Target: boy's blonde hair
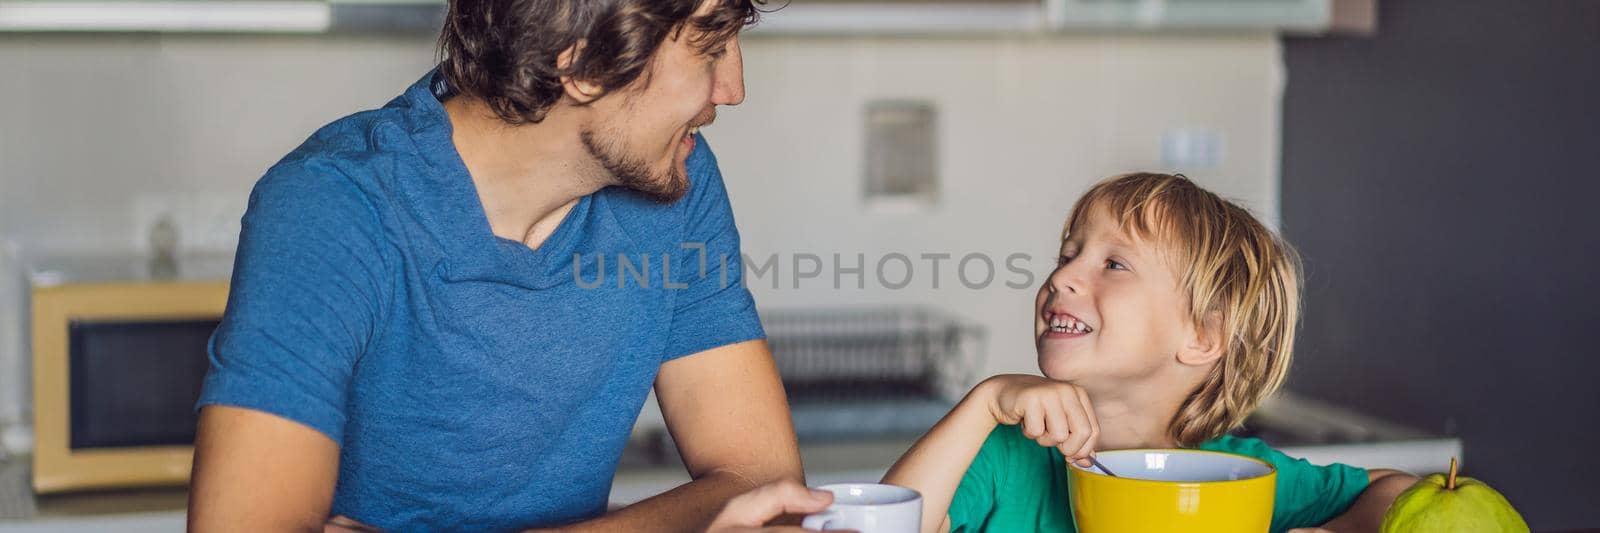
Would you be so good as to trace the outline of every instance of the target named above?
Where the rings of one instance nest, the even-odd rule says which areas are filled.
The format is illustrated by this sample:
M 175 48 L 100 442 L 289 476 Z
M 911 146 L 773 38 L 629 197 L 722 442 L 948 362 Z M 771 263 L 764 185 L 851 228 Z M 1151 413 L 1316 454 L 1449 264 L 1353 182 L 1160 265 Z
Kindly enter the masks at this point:
M 1199 326 L 1209 319 L 1218 321 L 1226 341 L 1222 357 L 1202 383 L 1190 393 L 1169 425 L 1168 433 L 1180 446 L 1191 447 L 1220 436 L 1241 424 L 1249 413 L 1283 384 L 1288 373 L 1299 312 L 1300 286 L 1300 262 L 1293 248 L 1240 207 L 1198 186 L 1182 175 L 1135 173 L 1111 177 L 1094 186 L 1077 202 L 1063 232 L 1063 241 L 1095 211 L 1103 210 L 1135 237 L 1158 244 L 1178 277 L 1179 289 L 1189 300 L 1188 318 Z

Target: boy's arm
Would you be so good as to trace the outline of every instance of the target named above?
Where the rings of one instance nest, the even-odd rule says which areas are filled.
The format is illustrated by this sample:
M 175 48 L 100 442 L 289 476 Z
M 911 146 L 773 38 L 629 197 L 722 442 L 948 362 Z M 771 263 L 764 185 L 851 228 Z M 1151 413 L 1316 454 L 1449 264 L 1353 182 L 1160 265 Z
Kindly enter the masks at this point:
M 1361 494 L 1353 505 L 1342 514 L 1317 529 L 1292 529 L 1290 533 L 1322 531 L 1340 533 L 1379 532 L 1384 514 L 1400 493 L 1418 481 L 1417 477 L 1395 470 L 1376 469 L 1369 471 L 1369 485 Z
M 1028 375 L 1002 375 L 984 380 L 946 415 L 883 475 L 883 481 L 922 492 L 922 533 L 949 530 L 950 504 L 967 471 L 997 425 L 1022 426 L 1022 435 L 1044 447 L 1058 448 L 1066 459 L 1086 466 L 1099 438 L 1099 423 L 1086 391 L 1065 381 Z
M 1087 394 L 1080 388 L 1069 383 L 1031 375 L 998 375 L 981 382 L 949 413 L 913 446 L 885 475 L 883 482 L 919 490 L 923 497 L 922 532 L 927 533 L 948 531 L 949 510 L 954 496 L 971 465 L 998 424 L 1020 425 L 1024 436 L 1042 445 L 1061 449 L 1065 459 L 1087 466 L 1098 439 L 1099 427 Z
M 922 532 L 929 533 L 948 531 L 948 510 L 954 495 L 966 471 L 998 423 L 988 407 L 993 381 L 985 381 L 976 387 L 902 456 L 885 475 L 882 482 L 911 488 L 921 493 L 923 500 Z

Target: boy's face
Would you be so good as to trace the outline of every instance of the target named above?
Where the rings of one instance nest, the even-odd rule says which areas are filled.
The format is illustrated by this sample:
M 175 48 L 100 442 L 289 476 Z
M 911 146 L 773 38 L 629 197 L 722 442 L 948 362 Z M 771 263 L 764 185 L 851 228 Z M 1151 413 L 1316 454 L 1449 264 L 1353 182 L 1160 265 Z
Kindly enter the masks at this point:
M 691 131 L 714 120 L 717 105 L 737 105 L 743 100 L 742 59 L 737 36 L 720 46 L 702 52 L 691 40 L 700 36 L 691 26 L 670 35 L 656 51 L 645 73 L 613 98 L 602 98 L 591 104 L 599 119 L 582 132 L 582 139 L 589 152 L 623 185 L 664 201 L 676 200 L 687 190 L 686 161 L 694 147 Z M 695 15 L 704 15 L 720 3 L 706 0 Z
M 1176 355 L 1193 332 L 1186 314 L 1187 296 L 1180 294 L 1177 276 L 1155 243 L 1136 238 L 1124 230 L 1102 209 L 1096 209 L 1062 243 L 1058 264 L 1036 296 L 1036 344 L 1040 368 L 1047 377 L 1081 383 L 1125 383 L 1153 376 L 1167 366 L 1176 364 Z

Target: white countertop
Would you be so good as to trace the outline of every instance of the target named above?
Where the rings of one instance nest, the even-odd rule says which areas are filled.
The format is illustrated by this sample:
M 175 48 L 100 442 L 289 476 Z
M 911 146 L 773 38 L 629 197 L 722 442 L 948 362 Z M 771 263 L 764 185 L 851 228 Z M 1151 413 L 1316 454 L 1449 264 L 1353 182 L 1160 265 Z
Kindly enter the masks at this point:
M 1282 448 L 1283 453 L 1319 464 L 1338 462 L 1369 468 L 1394 468 L 1420 474 L 1447 469 L 1450 457 L 1462 457 L 1462 445 L 1458 438 Z M 911 444 L 911 439 L 855 442 L 807 443 L 801 449 L 809 483 L 813 485 L 842 482 L 875 482 Z M 0 520 L 0 533 L 87 532 L 115 531 L 133 533 L 182 531 L 185 524 L 185 514 L 181 507 L 167 510 L 132 512 L 87 516 L 71 516 L 60 512 L 44 513 L 34 519 L 15 521 Z M 610 500 L 613 505 L 627 505 L 660 493 L 689 481 L 689 477 L 680 465 L 622 469 L 615 475 Z
M 1451 457 L 1462 457 L 1462 444 L 1456 437 L 1373 443 L 1284 447 L 1279 450 L 1292 457 L 1305 459 L 1315 464 L 1343 463 L 1370 469 L 1387 468 L 1422 474 L 1447 470 Z M 808 483 L 814 485 L 843 482 L 877 482 L 914 440 L 890 440 L 834 443 L 807 443 L 801 447 Z M 612 505 L 628 505 L 690 481 L 681 466 L 657 468 L 620 470 L 614 478 L 611 500 Z

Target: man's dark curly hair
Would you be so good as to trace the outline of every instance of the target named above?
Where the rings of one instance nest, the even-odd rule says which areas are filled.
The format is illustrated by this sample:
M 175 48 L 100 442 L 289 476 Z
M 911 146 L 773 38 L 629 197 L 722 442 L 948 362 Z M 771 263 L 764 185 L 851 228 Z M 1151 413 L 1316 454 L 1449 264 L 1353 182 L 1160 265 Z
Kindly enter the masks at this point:
M 483 99 L 500 118 L 511 124 L 538 123 L 563 93 L 561 78 L 567 76 L 597 84 L 608 93 L 626 86 L 644 73 L 655 51 L 666 38 L 686 29 L 694 30 L 691 44 L 704 52 L 722 46 L 744 27 L 755 23 L 759 15 L 754 0 L 451 0 L 439 43 L 440 71 L 457 92 Z M 558 55 L 581 41 L 581 52 L 567 69 L 557 68 Z M 700 16 L 693 15 L 702 2 L 715 2 L 715 8 Z

